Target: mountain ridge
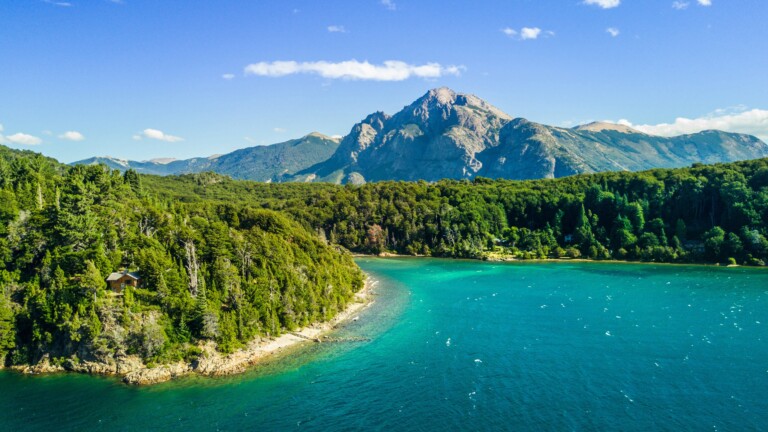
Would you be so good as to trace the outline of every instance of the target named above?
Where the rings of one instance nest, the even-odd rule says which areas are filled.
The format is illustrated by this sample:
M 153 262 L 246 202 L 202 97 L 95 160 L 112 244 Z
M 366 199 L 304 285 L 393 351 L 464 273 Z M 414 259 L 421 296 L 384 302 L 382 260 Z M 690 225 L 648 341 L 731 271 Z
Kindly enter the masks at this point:
M 75 162 L 71 165 L 87 165 L 100 163 L 121 171 L 131 169 L 144 174 L 165 175 L 186 174 L 207 171 L 212 171 L 227 175 L 237 179 L 247 179 L 267 182 L 276 181 L 283 176 L 290 174 L 327 159 L 335 152 L 339 140 L 316 132 L 312 132 L 300 138 L 265 146 L 254 146 L 236 150 L 226 154 L 217 154 L 206 157 L 198 157 L 180 160 L 163 158 L 140 162 L 108 157 L 95 157 Z

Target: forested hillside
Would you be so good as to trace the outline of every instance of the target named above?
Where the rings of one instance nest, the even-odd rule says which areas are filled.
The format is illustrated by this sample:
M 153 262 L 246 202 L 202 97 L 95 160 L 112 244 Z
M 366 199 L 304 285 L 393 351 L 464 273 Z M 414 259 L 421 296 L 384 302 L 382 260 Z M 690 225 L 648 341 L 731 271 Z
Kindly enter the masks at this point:
M 350 254 L 327 244 L 283 214 L 244 205 L 223 205 L 204 201 L 189 205 L 177 202 L 172 196 L 155 194 L 142 185 L 143 179 L 131 170 L 124 174 L 99 166 L 66 166 L 30 152 L 19 152 L 0 147 L 0 364 L 30 364 L 49 357 L 52 362 L 77 362 L 81 360 L 110 363 L 126 355 L 137 354 L 146 363 L 166 363 L 182 359 L 190 361 L 199 353 L 197 342 L 215 340 L 220 351 L 230 352 L 259 335 L 275 335 L 286 330 L 329 319 L 346 306 L 364 281 Z M 141 277 L 141 286 L 117 294 L 107 288 L 106 275 L 121 270 L 136 271 Z
M 191 203 L 211 199 L 229 203 L 246 203 L 289 213 L 296 220 L 336 243 L 355 251 L 376 253 L 384 251 L 435 256 L 489 258 L 500 257 L 535 258 L 579 257 L 597 259 L 620 259 L 665 262 L 697 262 L 763 265 L 768 259 L 768 159 L 640 172 L 613 172 L 549 180 L 517 181 L 478 179 L 471 181 L 444 180 L 435 183 L 417 182 L 384 182 L 355 186 L 336 186 L 325 184 L 293 184 L 265 185 L 249 182 L 237 182 L 212 174 L 166 178 L 146 178 L 156 193 Z

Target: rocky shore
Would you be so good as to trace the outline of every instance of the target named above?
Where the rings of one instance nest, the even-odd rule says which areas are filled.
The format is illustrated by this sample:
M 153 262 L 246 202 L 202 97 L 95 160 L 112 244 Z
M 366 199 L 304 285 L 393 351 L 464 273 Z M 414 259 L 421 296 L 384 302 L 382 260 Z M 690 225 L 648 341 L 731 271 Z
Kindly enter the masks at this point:
M 110 363 L 68 360 L 60 364 L 55 364 L 46 356 L 34 365 L 13 366 L 11 369 L 27 374 L 41 374 L 61 372 L 73 372 L 104 375 L 121 376 L 126 384 L 141 385 L 156 384 L 194 373 L 206 376 L 220 376 L 241 373 L 265 358 L 301 343 L 321 342 L 323 336 L 348 320 L 356 319 L 358 313 L 373 303 L 373 292 L 376 282 L 368 278 L 363 289 L 356 293 L 349 305 L 329 322 L 317 323 L 302 329 L 284 334 L 274 338 L 256 338 L 245 347 L 230 354 L 222 354 L 216 350 L 216 344 L 210 341 L 200 346 L 202 352 L 198 359 L 190 363 L 181 362 L 148 368 L 138 356 L 123 356 Z

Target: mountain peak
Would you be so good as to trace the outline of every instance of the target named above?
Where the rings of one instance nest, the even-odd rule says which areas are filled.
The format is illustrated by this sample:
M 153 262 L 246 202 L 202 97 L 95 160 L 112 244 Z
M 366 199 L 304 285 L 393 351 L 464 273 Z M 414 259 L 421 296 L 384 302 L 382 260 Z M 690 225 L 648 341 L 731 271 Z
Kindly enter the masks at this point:
M 599 132 L 606 131 L 614 131 L 622 133 L 631 134 L 642 134 L 642 132 L 625 125 L 607 122 L 602 122 L 596 121 L 586 124 L 577 126 L 573 128 L 574 130 L 581 131 Z
M 429 112 L 446 113 L 461 111 L 469 115 L 493 116 L 504 121 L 510 120 L 512 117 L 502 111 L 484 100 L 472 94 L 462 93 L 457 92 L 447 87 L 442 87 L 429 90 L 424 95 L 402 111 L 395 116 L 397 116 L 404 112 L 423 118 L 429 117 Z
M 303 137 L 302 138 L 302 139 L 315 138 L 323 139 L 324 140 L 337 141 L 340 139 L 332 137 L 331 137 L 316 131 L 315 132 L 311 132 Z
M 447 87 L 442 87 L 429 90 L 425 96 L 425 99 L 430 100 L 430 99 L 435 100 L 438 104 L 442 105 L 446 105 L 455 103 L 457 98 L 457 93 L 451 89 Z

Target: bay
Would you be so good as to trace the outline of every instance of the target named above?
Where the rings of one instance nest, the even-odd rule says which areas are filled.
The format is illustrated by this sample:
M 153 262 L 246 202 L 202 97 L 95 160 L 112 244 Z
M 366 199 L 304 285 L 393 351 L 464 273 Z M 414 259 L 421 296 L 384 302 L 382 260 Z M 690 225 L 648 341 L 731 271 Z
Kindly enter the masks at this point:
M 768 425 L 768 273 L 760 269 L 638 264 L 557 262 L 502 263 L 414 258 L 359 258 L 357 263 L 377 281 L 377 302 L 339 332 L 339 336 L 371 339 L 367 341 L 304 345 L 243 375 L 221 378 L 190 378 L 150 387 L 129 387 L 113 379 L 69 374 L 29 377 L 10 372 L 0 372 L 0 430 L 386 430 L 699 430 L 759 430 Z

